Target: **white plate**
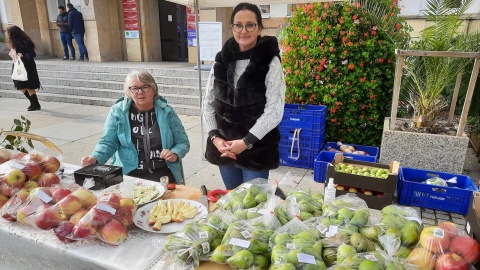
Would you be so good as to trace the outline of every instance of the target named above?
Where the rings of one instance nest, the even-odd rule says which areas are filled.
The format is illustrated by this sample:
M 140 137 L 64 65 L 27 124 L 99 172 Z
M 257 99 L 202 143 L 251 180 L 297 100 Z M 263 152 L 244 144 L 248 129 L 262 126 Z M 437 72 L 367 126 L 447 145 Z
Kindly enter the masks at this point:
M 123 180 L 125 181 L 119 184 L 113 185 L 103 190 L 99 190 L 98 193 L 110 192 L 118 190 L 122 191 L 123 188 L 127 187 L 131 187 L 131 185 L 136 186 L 155 186 L 157 191 L 158 191 L 157 195 L 154 197 L 149 201 L 138 205 L 138 206 L 142 206 L 157 200 L 165 193 L 165 188 L 160 182 L 156 182 L 137 178 L 136 178 L 129 181 Z M 133 194 L 133 189 L 132 192 Z
M 157 202 L 153 202 L 143 206 L 137 210 L 134 216 L 133 221 L 136 226 L 144 230 L 155 233 L 171 233 L 181 231 L 185 225 L 191 222 L 195 219 L 199 217 L 206 216 L 208 212 L 207 208 L 202 204 L 196 201 L 184 199 L 166 199 L 168 200 L 163 200 L 166 204 L 170 200 L 172 200 L 175 204 L 179 201 L 183 201 L 183 203 L 189 202 L 191 206 L 196 207 L 198 211 L 197 215 L 192 219 L 186 219 L 180 223 L 175 222 L 163 224 L 160 231 L 156 231 L 151 228 L 148 224 L 148 219 L 150 211 Z

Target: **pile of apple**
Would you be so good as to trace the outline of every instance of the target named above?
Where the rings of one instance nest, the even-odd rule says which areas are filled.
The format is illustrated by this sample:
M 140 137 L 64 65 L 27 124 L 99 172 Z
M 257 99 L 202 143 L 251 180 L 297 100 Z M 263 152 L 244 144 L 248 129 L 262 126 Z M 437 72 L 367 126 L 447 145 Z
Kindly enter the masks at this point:
M 133 214 L 135 213 L 137 206 L 132 198 L 122 197 L 119 193 L 113 192 L 106 192 L 98 197 L 96 204 L 79 220 L 74 223 L 70 220 L 70 224 L 67 225 L 63 224 L 55 230 L 57 237 L 60 232 L 64 235 L 67 235 L 66 238 L 78 240 L 92 238 L 96 237 L 105 242 L 112 245 L 118 245 L 124 242 L 127 236 L 127 231 L 133 220 Z
M 339 149 L 333 148 L 335 147 L 328 146 L 326 150 L 332 152 L 340 152 L 352 154 L 363 155 L 369 155 L 364 151 L 362 151 L 356 150 L 354 146 L 352 145 L 348 145 L 340 143 L 342 142 L 337 142 L 337 147 L 338 145 Z
M 377 178 L 384 179 L 388 178 L 390 172 L 388 169 L 380 168 L 373 168 L 361 166 L 355 166 L 352 164 L 339 163 L 335 165 L 335 171 L 339 172 L 364 176 Z
M 477 241 L 470 237 L 465 235 L 459 235 L 456 224 L 449 222 L 444 222 L 436 226 L 432 226 L 424 228 L 420 235 L 419 244 L 408 256 L 408 262 L 417 266 L 421 269 L 435 269 L 439 270 L 446 269 L 467 270 L 472 265 L 480 260 L 480 245 Z
M 336 184 L 335 186 L 337 191 L 338 190 L 343 191 L 347 191 L 353 193 L 360 193 L 365 195 L 381 197 L 385 194 L 382 192 L 373 191 L 366 189 L 362 189 L 355 187 L 349 187 Z
M 56 157 L 48 155 L 43 155 L 39 153 L 33 153 L 27 154 L 20 152 L 12 154 L 6 150 L 0 149 L 0 163 L 5 163 L 2 165 L 3 169 L 3 173 L 0 173 L 0 208 L 4 206 L 8 200 L 8 199 L 20 191 L 26 193 L 18 197 L 25 199 L 30 191 L 37 187 L 49 187 L 60 183 L 60 179 L 55 173 L 60 167 L 60 162 Z M 5 162 L 9 160 L 9 164 Z

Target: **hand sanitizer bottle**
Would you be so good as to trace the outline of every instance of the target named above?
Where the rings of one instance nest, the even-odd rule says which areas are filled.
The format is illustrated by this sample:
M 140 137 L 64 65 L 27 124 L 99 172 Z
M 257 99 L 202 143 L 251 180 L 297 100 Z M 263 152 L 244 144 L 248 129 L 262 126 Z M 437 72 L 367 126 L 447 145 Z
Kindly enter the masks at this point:
M 327 186 L 325 187 L 324 192 L 324 202 L 329 203 L 333 202 L 335 199 L 336 193 L 336 189 L 334 185 L 334 180 L 333 178 L 329 178 L 329 181 Z

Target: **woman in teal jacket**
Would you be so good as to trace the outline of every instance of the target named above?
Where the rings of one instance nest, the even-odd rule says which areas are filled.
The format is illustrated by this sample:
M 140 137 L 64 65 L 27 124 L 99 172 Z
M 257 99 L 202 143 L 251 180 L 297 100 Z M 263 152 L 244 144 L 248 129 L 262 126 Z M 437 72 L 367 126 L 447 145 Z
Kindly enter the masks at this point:
M 127 75 L 124 86 L 125 98 L 121 98 L 111 108 L 106 120 L 102 136 L 90 156 L 83 157 L 81 161 L 82 167 L 95 163 L 104 164 L 113 156 L 112 165 L 122 166 L 123 174 L 150 180 L 157 181 L 163 176 L 169 176 L 170 182 L 183 183 L 181 163 L 181 159 L 186 155 L 190 147 L 188 138 L 180 119 L 174 111 L 158 93 L 158 87 L 153 77 L 147 72 L 143 70 L 134 70 Z

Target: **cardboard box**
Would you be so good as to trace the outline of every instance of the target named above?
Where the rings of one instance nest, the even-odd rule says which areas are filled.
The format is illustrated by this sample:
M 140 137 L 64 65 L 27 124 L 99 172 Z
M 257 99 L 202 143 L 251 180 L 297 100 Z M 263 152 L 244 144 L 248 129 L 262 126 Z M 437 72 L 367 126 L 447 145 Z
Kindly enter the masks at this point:
M 467 233 L 478 242 L 480 242 L 480 192 L 474 192 L 473 195 L 472 203 L 471 203 L 469 211 L 467 215 L 466 230 Z M 480 269 L 480 262 L 479 262 L 474 266 L 478 269 Z
M 327 174 L 327 178 L 334 178 L 334 183 L 339 185 L 380 192 L 394 194 L 395 192 L 398 179 L 399 166 L 399 162 L 393 161 L 388 165 L 345 159 L 342 153 L 337 153 L 332 163 L 328 165 Z M 380 168 L 389 170 L 390 174 L 386 179 L 357 175 L 347 173 L 337 172 L 335 169 L 335 165 L 340 163 L 351 164 L 357 167 Z
M 92 190 L 96 190 L 103 189 L 116 184 L 123 182 L 123 178 L 122 167 L 117 166 L 93 164 L 77 170 L 74 173 L 75 182 L 80 186 L 84 186 L 85 179 L 89 178 L 93 179 L 93 187 L 85 187 Z
M 382 197 L 379 197 L 371 195 L 367 195 L 360 193 L 353 193 L 366 202 L 369 208 L 381 210 L 382 209 L 386 206 L 390 205 L 394 203 L 394 194 L 392 193 L 384 193 Z M 352 192 L 350 192 L 342 190 L 337 190 L 336 193 L 336 197 L 350 193 Z

